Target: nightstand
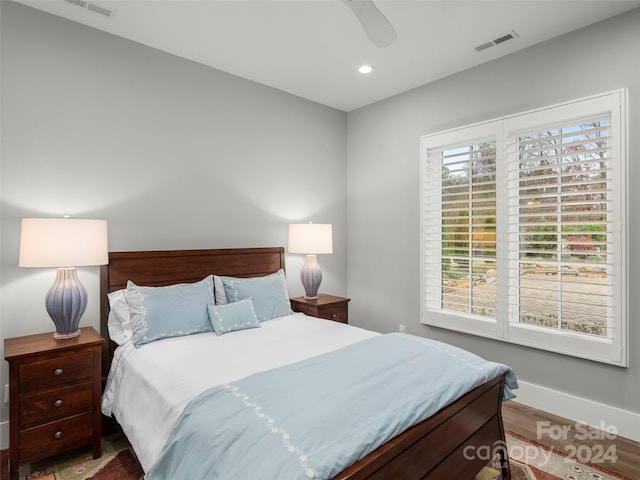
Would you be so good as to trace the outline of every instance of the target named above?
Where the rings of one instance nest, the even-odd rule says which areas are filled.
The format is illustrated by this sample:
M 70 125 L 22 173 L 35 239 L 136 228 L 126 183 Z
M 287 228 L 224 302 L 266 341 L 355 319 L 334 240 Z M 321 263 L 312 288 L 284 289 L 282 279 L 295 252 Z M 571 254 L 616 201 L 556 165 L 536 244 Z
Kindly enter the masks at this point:
M 65 340 L 55 340 L 52 333 L 41 334 L 5 339 L 4 344 L 5 359 L 9 362 L 10 408 L 10 480 L 18 480 L 19 466 L 86 445 L 92 445 L 94 458 L 101 457 L 101 351 L 105 340 L 91 327 L 81 328 L 81 336 Z
M 296 312 L 301 312 L 307 315 L 339 322 L 344 323 L 348 323 L 348 308 L 349 298 L 335 296 L 324 294 L 318 294 L 318 298 L 313 300 L 302 297 L 297 297 L 290 299 L 292 308 Z

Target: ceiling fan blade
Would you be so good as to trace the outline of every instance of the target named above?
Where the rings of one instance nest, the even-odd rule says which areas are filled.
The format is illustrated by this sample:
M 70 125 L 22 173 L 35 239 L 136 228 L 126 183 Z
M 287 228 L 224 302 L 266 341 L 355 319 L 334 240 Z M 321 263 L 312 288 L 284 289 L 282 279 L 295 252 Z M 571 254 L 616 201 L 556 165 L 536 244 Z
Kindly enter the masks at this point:
M 346 5 L 352 10 L 360 22 L 365 32 L 371 41 L 379 47 L 385 47 L 391 45 L 396 39 L 396 33 L 392 25 L 389 21 L 378 9 L 374 4 L 372 0 L 343 0 Z

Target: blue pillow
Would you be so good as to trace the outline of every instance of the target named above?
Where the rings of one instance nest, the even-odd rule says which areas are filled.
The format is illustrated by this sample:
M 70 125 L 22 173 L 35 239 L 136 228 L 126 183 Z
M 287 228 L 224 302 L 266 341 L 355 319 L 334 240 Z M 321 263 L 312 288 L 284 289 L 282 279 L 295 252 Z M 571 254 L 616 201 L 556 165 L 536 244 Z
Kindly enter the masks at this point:
M 260 323 L 257 318 L 254 309 L 252 300 L 248 298 L 240 301 L 221 305 L 208 305 L 209 318 L 213 327 L 214 332 L 218 335 L 240 330 L 260 327 Z
M 214 302 L 212 274 L 199 282 L 188 284 L 177 284 L 164 287 L 151 287 L 139 286 L 129 280 L 127 284 L 127 299 L 129 303 L 133 328 L 132 340 L 136 349 L 144 344 L 165 338 L 187 335 L 211 331 L 212 327 L 208 315 L 207 305 Z
M 221 278 L 228 301 L 229 302 L 236 302 L 251 297 L 258 321 L 262 321 L 291 314 L 292 312 L 286 286 L 285 272 L 281 269 L 273 274 L 262 277 L 242 278 L 228 277 L 222 276 Z

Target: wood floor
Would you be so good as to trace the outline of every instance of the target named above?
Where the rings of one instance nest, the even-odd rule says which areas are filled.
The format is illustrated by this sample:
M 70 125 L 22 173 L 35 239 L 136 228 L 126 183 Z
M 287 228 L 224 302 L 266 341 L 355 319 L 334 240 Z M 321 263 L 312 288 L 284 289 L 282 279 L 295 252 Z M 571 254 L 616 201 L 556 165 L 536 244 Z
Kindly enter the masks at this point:
M 581 455 L 594 458 L 599 454 L 603 460 L 598 466 L 632 480 L 640 480 L 640 443 L 639 443 L 579 424 L 576 429 L 576 422 L 535 409 L 513 401 L 503 403 L 502 413 L 505 430 L 517 434 L 545 447 L 552 448 L 557 452 L 565 454 L 572 454 L 579 459 Z M 610 461 L 611 455 L 607 455 L 606 451 L 618 457 L 615 461 Z
M 601 466 L 610 471 L 623 476 L 631 480 L 640 480 L 640 443 L 635 442 L 621 437 L 611 438 L 605 438 L 605 433 L 598 430 L 580 426 L 577 430 L 575 422 L 543 411 L 534 409 L 514 401 L 504 403 L 502 412 L 505 429 L 546 447 L 554 449 L 559 452 L 565 452 L 565 447 L 572 445 L 576 448 L 582 446 L 592 452 L 596 452 L 596 445 L 606 449 L 613 447 L 617 458 L 615 462 L 606 461 Z M 8 450 L 0 451 L 0 480 L 8 479 Z M 555 434 L 566 430 L 566 434 L 559 435 Z M 551 436 L 567 438 L 555 439 Z M 554 435 L 549 435 L 550 430 Z

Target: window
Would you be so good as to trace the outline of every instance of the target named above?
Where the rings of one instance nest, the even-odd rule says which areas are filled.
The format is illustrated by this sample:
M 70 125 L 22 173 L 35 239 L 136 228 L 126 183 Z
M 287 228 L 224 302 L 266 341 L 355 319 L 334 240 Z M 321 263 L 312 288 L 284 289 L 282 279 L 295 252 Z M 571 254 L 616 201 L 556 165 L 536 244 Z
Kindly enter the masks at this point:
M 422 321 L 427 324 L 618 365 L 627 366 L 626 249 L 626 189 L 625 90 L 422 137 Z

